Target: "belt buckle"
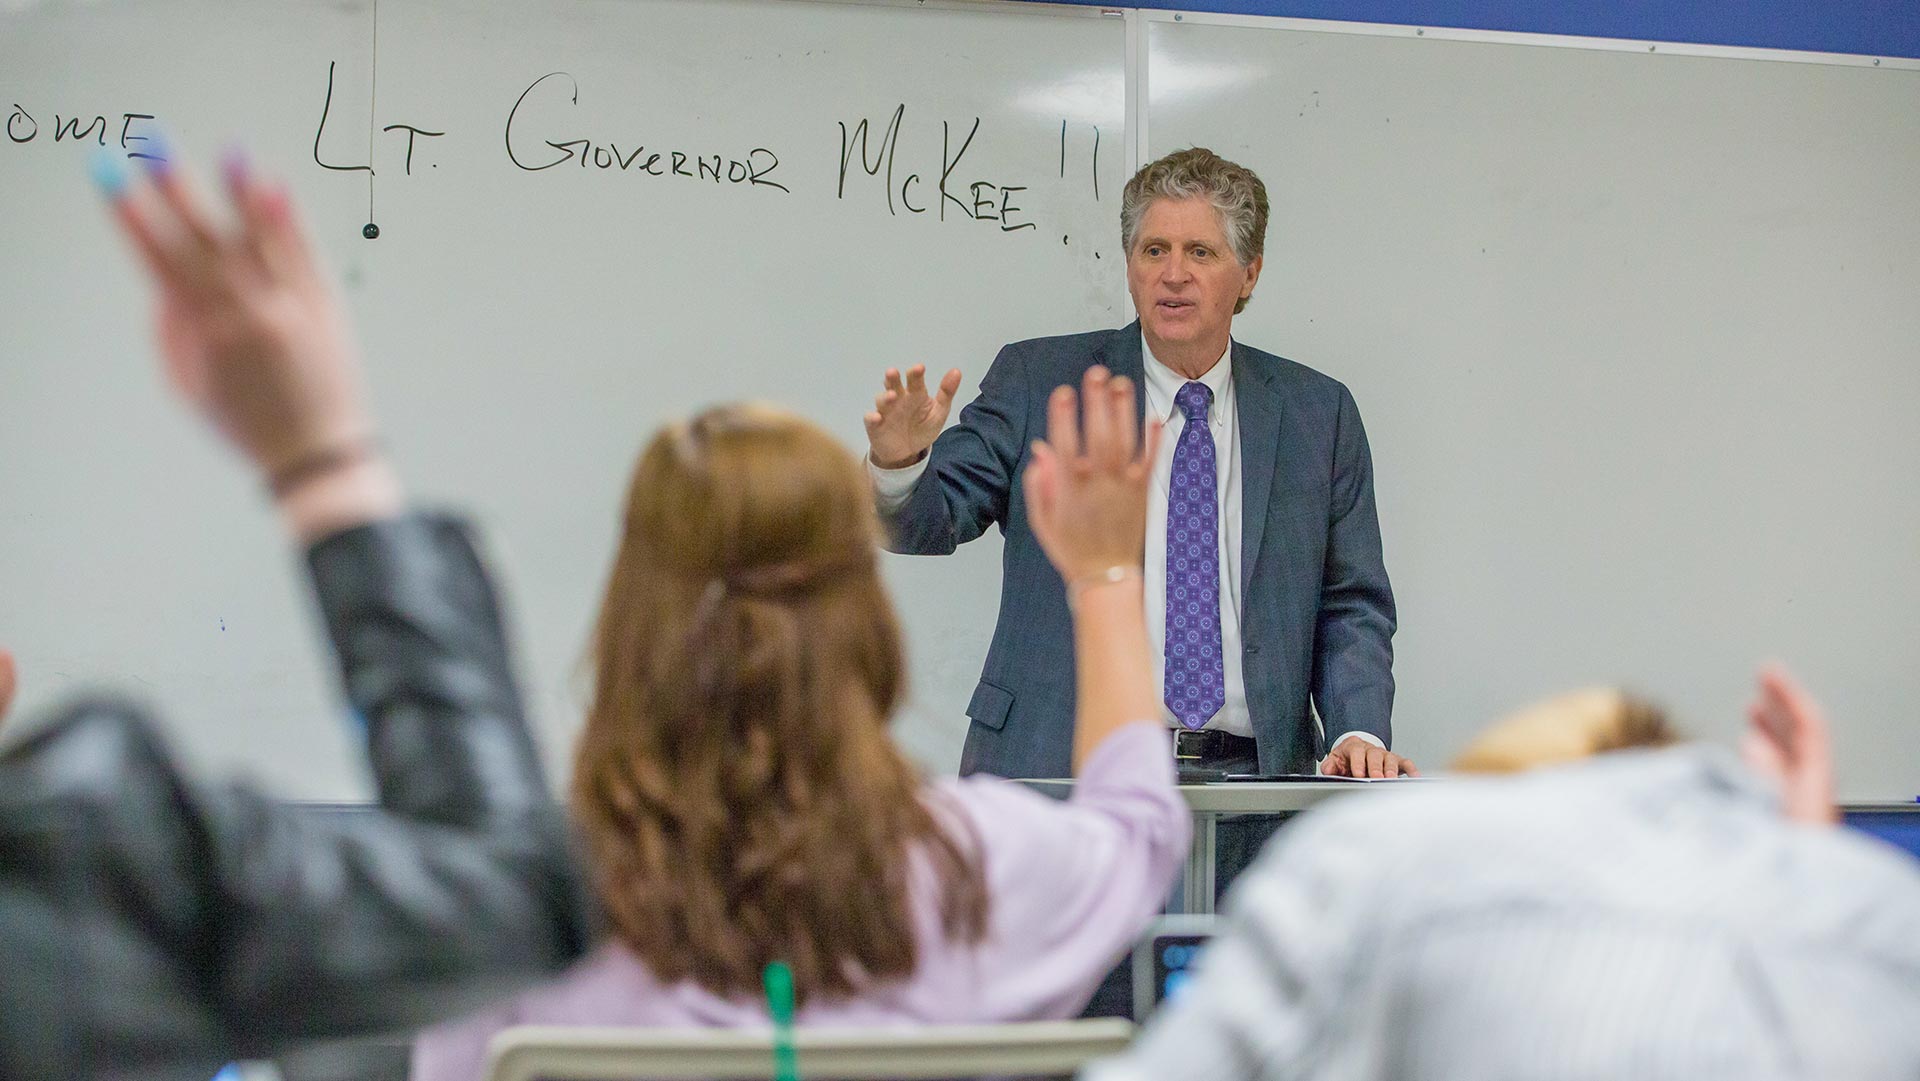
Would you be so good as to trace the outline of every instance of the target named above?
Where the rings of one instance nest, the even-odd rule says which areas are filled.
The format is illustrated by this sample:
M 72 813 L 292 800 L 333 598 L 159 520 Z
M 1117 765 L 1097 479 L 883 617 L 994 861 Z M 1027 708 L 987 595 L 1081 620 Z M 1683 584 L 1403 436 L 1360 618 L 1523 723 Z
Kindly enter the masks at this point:
M 1174 731 L 1174 749 L 1176 761 L 1199 761 L 1205 758 L 1205 746 L 1209 742 L 1205 737 L 1208 733 L 1203 729 L 1191 729 L 1181 728 Z

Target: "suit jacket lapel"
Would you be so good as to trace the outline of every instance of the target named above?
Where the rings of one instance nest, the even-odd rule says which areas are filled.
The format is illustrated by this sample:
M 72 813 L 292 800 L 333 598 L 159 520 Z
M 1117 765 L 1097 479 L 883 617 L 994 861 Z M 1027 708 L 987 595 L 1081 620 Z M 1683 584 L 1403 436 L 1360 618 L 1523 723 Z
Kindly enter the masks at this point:
M 1273 383 L 1273 372 L 1253 356 L 1251 350 L 1236 341 L 1233 346 L 1234 358 L 1233 377 L 1242 464 L 1241 472 L 1243 521 L 1240 575 L 1242 580 L 1242 604 L 1247 603 L 1254 568 L 1259 555 L 1267 523 L 1270 496 L 1277 479 L 1276 473 L 1283 399 Z
M 1125 376 L 1135 383 L 1136 422 L 1143 425 L 1145 408 L 1144 361 L 1139 323 L 1135 321 L 1126 327 L 1114 332 L 1095 354 L 1094 361 L 1107 367 L 1113 376 Z

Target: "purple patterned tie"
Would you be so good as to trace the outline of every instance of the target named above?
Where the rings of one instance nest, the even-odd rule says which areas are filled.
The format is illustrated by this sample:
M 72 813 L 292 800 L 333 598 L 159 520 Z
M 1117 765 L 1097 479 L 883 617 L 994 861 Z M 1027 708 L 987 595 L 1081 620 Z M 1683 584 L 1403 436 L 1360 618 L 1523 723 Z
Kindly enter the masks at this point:
M 1176 393 L 1175 402 L 1186 418 L 1174 451 L 1169 491 L 1166 554 L 1165 703 L 1187 729 L 1201 729 L 1224 705 L 1224 676 L 1219 597 L 1218 512 L 1216 451 L 1207 418 L 1213 392 L 1204 383 L 1188 382 Z

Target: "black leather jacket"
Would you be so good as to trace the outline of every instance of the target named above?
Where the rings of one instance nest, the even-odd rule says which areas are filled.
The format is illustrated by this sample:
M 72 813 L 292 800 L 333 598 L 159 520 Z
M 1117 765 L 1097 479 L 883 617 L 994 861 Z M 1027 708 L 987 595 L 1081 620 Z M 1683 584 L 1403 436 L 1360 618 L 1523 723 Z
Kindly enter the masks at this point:
M 362 718 L 384 813 L 323 814 L 274 801 L 243 786 L 205 787 L 185 781 L 150 722 L 135 708 L 105 699 L 72 705 L 0 757 L 0 1081 L 78 1078 L 209 1078 L 227 1060 L 267 1056 L 308 1039 L 404 1030 L 476 1007 L 488 998 L 560 969 L 587 946 L 589 901 L 569 848 L 563 814 L 548 797 L 512 678 L 504 634 L 487 575 L 459 522 L 415 515 L 346 531 L 314 545 L 308 560 L 351 704 Z

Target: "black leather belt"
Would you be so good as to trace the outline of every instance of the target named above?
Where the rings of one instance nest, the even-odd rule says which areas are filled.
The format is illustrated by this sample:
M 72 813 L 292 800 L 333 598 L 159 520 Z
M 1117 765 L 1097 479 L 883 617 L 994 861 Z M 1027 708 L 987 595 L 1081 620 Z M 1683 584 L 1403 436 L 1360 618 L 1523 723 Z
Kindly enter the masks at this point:
M 1177 729 L 1173 731 L 1175 759 L 1181 763 L 1195 763 L 1257 757 L 1257 745 L 1254 739 L 1216 730 L 1196 730 Z

